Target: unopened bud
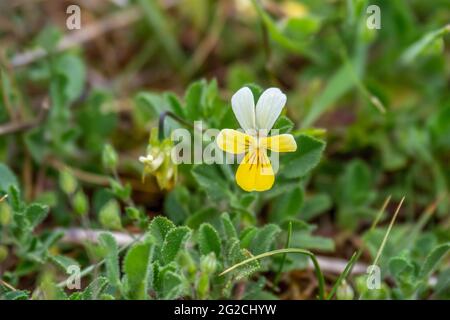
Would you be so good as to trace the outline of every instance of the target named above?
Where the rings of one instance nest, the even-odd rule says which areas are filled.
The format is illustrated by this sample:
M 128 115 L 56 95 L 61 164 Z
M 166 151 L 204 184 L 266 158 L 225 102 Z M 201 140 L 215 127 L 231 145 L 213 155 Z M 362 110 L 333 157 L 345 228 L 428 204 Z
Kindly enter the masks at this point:
M 59 176 L 59 184 L 64 193 L 68 195 L 72 195 L 76 190 L 78 185 L 78 183 L 76 179 L 69 170 L 66 169 L 62 171 L 61 172 Z
M 102 155 L 102 159 L 103 165 L 106 169 L 115 169 L 117 165 L 118 160 L 118 156 L 116 152 L 113 147 L 109 144 L 107 144 L 103 149 Z
M 205 256 L 201 256 L 200 267 L 203 273 L 212 274 L 216 271 L 217 265 L 217 260 L 214 253 L 212 252 Z
M 1 202 L 0 205 L 0 224 L 1 226 L 5 226 L 9 225 L 12 219 L 12 210 L 10 206 L 7 202 Z
M 86 196 L 82 190 L 79 190 L 75 195 L 73 199 L 73 206 L 76 214 L 82 216 L 86 214 L 88 210 L 88 200 Z
M 122 228 L 121 220 L 120 215 L 120 210 L 119 205 L 116 200 L 113 199 L 104 205 L 100 211 L 99 216 L 99 220 L 101 224 L 105 227 L 109 229 L 113 229 L 118 230 Z
M 352 287 L 351 287 L 344 279 L 338 288 L 336 294 L 338 300 L 353 300 L 354 296 L 354 291 Z

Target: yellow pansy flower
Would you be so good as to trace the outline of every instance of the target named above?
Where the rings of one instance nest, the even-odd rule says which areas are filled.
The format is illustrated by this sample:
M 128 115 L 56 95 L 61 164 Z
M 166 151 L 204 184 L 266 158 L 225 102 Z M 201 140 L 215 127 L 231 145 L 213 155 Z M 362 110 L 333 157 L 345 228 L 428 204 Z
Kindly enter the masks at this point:
M 286 95 L 281 92 L 278 88 L 270 88 L 264 91 L 260 97 L 255 107 L 254 97 L 251 91 L 248 87 L 243 87 L 234 94 L 231 101 L 233 111 L 240 125 L 244 132 L 230 129 L 225 129 L 220 132 L 216 139 L 217 146 L 228 153 L 237 154 L 246 154 L 240 164 L 236 173 L 236 180 L 238 185 L 245 191 L 264 191 L 269 189 L 273 186 L 274 180 L 274 172 L 269 158 L 267 154 L 267 149 L 276 152 L 294 152 L 297 148 L 296 142 L 292 134 L 284 134 L 273 136 L 267 136 L 286 104 Z

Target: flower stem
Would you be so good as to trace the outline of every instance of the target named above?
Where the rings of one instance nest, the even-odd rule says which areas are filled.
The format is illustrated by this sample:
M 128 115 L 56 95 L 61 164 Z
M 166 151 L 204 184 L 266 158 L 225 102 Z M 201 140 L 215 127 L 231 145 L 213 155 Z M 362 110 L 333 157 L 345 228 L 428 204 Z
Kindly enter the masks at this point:
M 285 253 L 282 258 L 279 269 L 275 277 L 275 278 L 274 282 L 276 286 L 278 284 L 281 277 L 281 275 L 285 262 L 287 255 L 287 253 Z M 292 221 L 289 221 L 288 228 L 288 232 L 287 239 L 286 243 L 285 248 L 289 248 L 292 234 Z
M 192 124 L 178 116 L 173 113 L 169 111 L 165 111 L 160 114 L 158 126 L 158 137 L 160 141 L 164 139 L 164 131 L 165 117 L 169 117 L 173 119 L 183 125 L 192 129 L 195 129 L 193 124 Z
M 314 254 L 307 250 L 295 248 L 287 248 L 285 249 L 280 249 L 271 251 L 264 253 L 258 255 L 242 261 L 238 263 L 223 271 L 219 276 L 221 276 L 233 270 L 250 262 L 257 260 L 277 254 L 297 253 L 309 256 L 314 266 L 319 288 L 319 299 L 324 301 L 325 297 L 325 293 L 324 289 L 325 285 L 324 277 L 319 264 Z

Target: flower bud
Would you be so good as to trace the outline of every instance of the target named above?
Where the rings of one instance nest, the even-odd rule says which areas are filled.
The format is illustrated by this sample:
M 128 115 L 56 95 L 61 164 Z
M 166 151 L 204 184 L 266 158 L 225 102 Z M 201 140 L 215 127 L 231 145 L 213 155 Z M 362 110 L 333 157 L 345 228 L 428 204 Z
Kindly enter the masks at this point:
M 202 256 L 201 258 L 200 265 L 201 271 L 208 274 L 212 274 L 216 271 L 217 265 L 217 260 L 215 256 L 215 253 L 212 252 L 205 256 Z
M 5 226 L 9 225 L 12 219 L 12 210 L 10 206 L 6 201 L 0 203 L 0 224 L 1 226 Z
M 197 294 L 199 299 L 206 299 L 208 296 L 210 287 L 209 286 L 209 278 L 208 274 L 204 273 L 202 273 L 198 281 L 197 288 Z
M 99 215 L 99 220 L 103 227 L 110 229 L 114 229 L 117 230 L 122 229 L 122 225 L 120 215 L 120 210 L 119 205 L 116 200 L 112 199 L 101 208 Z
M 59 176 L 59 184 L 64 193 L 68 195 L 72 195 L 76 190 L 78 185 L 78 183 L 76 179 L 69 170 L 66 169 L 62 171 L 61 172 Z
M 113 170 L 117 167 L 118 157 L 117 153 L 114 149 L 110 144 L 106 144 L 103 149 L 102 156 L 102 161 L 104 168 Z
M 352 287 L 351 287 L 344 279 L 338 288 L 336 294 L 338 300 L 353 300 L 354 296 L 354 291 Z
M 139 220 L 141 216 L 141 215 L 140 211 L 136 208 L 134 207 L 127 207 L 125 210 L 126 213 L 128 217 L 129 218 L 133 220 Z
M 75 195 L 73 199 L 73 206 L 76 214 L 82 216 L 86 214 L 88 210 L 88 200 L 86 196 L 82 190 L 79 190 Z

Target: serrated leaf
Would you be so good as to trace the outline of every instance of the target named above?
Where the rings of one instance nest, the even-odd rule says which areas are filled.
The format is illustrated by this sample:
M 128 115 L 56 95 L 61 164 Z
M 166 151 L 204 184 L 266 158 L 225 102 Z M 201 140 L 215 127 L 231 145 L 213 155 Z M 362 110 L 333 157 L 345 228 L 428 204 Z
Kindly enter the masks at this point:
M 147 289 L 150 266 L 153 246 L 149 243 L 138 243 L 131 247 L 124 258 L 123 270 L 126 276 L 126 281 L 128 296 L 132 299 L 136 299 L 140 300 L 147 299 Z
M 200 226 L 198 236 L 198 242 L 201 254 L 206 255 L 211 252 L 215 252 L 216 257 L 221 257 L 221 241 L 218 233 L 214 227 L 207 223 L 205 223 Z
M 120 272 L 119 265 L 118 248 L 117 243 L 114 237 L 109 233 L 101 233 L 98 240 L 101 247 L 102 247 L 106 254 L 104 258 L 105 259 L 106 271 L 109 282 L 112 286 L 119 287 L 120 285 Z
M 450 243 L 446 243 L 434 248 L 434 249 L 427 257 L 420 271 L 420 277 L 423 278 L 427 277 L 430 275 L 450 249 Z
M 191 232 L 188 227 L 183 226 L 181 227 L 177 227 L 169 231 L 164 241 L 161 252 L 161 256 L 163 264 L 167 264 L 174 260 L 179 251 L 181 250 L 185 242 L 189 236 Z
M 170 220 L 166 218 L 161 216 L 157 216 L 151 221 L 149 226 L 147 235 L 153 239 L 155 244 L 161 246 L 162 246 L 167 235 L 169 231 L 175 228 L 175 226 Z
M 250 251 L 255 255 L 261 254 L 270 250 L 272 245 L 275 241 L 277 236 L 281 231 L 280 227 L 274 224 L 266 224 L 263 228 L 259 229 L 253 239 Z
M 325 143 L 317 139 L 302 134 L 296 137 L 295 138 L 297 145 L 297 149 L 295 152 L 282 156 L 281 161 L 282 168 L 280 170 L 280 174 L 288 178 L 296 178 L 303 177 L 319 163 L 324 149 L 325 149 Z

